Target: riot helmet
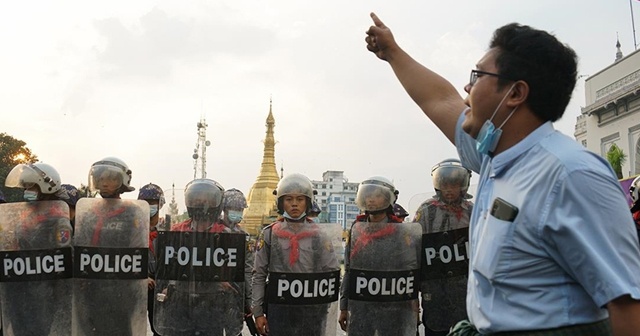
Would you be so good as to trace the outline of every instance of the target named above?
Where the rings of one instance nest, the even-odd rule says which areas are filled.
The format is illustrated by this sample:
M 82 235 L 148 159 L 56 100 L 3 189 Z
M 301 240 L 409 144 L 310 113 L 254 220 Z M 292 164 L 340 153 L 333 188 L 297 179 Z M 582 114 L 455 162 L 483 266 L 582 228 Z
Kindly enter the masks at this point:
M 309 216 L 312 217 L 317 217 L 322 211 L 321 209 L 315 200 L 312 203 L 311 209 L 309 211 Z
M 399 218 L 403 219 L 408 216 L 409 216 L 409 214 L 401 205 L 396 203 L 396 204 L 393 205 L 393 211 L 395 216 Z
M 204 178 L 202 179 L 196 179 L 188 183 L 185 188 L 185 203 L 189 217 L 196 220 L 216 221 L 221 214 L 224 189 L 221 185 L 213 180 Z
M 241 222 L 243 218 L 243 212 L 246 207 L 247 209 L 247 203 L 244 194 L 240 190 L 232 188 L 224 192 L 223 207 L 224 212 L 225 216 L 224 221 L 229 224 L 235 224 Z
M 13 168 L 7 176 L 5 182 L 5 186 L 15 188 L 30 189 L 35 186 L 38 186 L 40 194 L 52 195 L 59 191 L 61 187 L 61 181 L 60 176 L 56 169 L 45 163 L 34 163 L 32 164 L 19 164 Z
M 140 188 L 138 196 L 138 200 L 144 200 L 149 203 L 150 215 L 150 219 L 157 215 L 165 203 L 164 193 L 162 189 L 158 185 L 150 183 Z
M 102 197 L 113 197 L 125 192 L 135 191 L 135 188 L 130 185 L 132 176 L 132 172 L 128 167 L 126 163 L 118 158 L 114 157 L 108 157 L 94 163 L 91 168 L 89 174 L 89 188 L 92 192 L 99 191 Z
M 160 203 L 158 205 L 161 209 L 165 203 L 165 199 L 163 190 L 157 184 L 150 183 L 140 188 L 137 200 L 156 200 Z
M 469 186 L 471 174 L 471 171 L 464 167 L 462 165 L 460 161 L 456 159 L 446 159 L 432 167 L 431 174 L 434 188 L 439 199 L 447 203 L 459 202 L 463 199 L 472 198 L 467 193 Z
M 640 199 L 640 176 L 639 176 L 634 179 L 629 188 L 630 195 L 632 200 L 634 204 Z
M 68 204 L 70 208 L 75 207 L 77 203 L 80 198 L 80 192 L 75 186 L 68 184 L 63 184 L 62 183 L 60 191 L 56 194 L 58 194 L 59 198 Z
M 359 186 L 356 197 L 356 204 L 361 210 L 368 214 L 374 214 L 383 212 L 392 211 L 392 207 L 396 200 L 398 192 L 392 182 L 386 178 L 379 176 L 374 176 L 362 181 Z
M 224 193 L 223 210 L 231 209 L 235 209 L 239 210 L 247 208 L 247 202 L 243 193 L 237 189 L 233 188 L 225 191 Z
M 284 177 L 280 180 L 274 193 L 276 196 L 276 202 L 279 215 L 285 213 L 284 206 L 284 201 L 283 197 L 288 196 L 295 196 L 302 195 L 306 197 L 306 206 L 305 213 L 308 214 L 311 209 L 314 198 L 314 190 L 311 181 L 305 176 L 301 174 L 295 173 Z

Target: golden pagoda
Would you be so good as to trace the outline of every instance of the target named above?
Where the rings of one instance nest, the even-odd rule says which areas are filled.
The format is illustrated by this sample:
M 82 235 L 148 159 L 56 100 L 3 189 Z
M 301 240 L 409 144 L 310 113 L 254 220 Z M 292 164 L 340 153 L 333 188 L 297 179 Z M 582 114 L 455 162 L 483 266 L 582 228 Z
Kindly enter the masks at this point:
M 265 225 L 272 223 L 278 215 L 276 205 L 276 198 L 273 192 L 275 190 L 280 179 L 277 172 L 275 161 L 275 143 L 274 134 L 275 120 L 272 113 L 272 101 L 270 101 L 270 107 L 268 116 L 266 120 L 266 134 L 264 142 L 264 150 L 260 173 L 250 191 L 248 197 L 248 208 L 244 210 L 243 219 L 243 227 L 251 236 L 257 236 Z

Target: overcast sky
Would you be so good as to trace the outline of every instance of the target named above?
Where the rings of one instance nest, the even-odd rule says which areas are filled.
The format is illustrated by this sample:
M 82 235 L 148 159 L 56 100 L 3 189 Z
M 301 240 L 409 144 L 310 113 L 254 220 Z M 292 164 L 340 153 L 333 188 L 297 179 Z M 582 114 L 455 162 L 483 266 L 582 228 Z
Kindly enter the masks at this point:
M 137 188 L 151 181 L 168 190 L 174 182 L 179 196 L 193 176 L 193 151 L 197 140 L 196 125 L 202 115 L 209 125 L 207 175 L 227 188 L 237 188 L 248 194 L 260 170 L 269 100 L 273 99 L 278 172 L 283 165 L 286 173 L 300 172 L 317 181 L 325 170 L 342 170 L 350 180 L 358 182 L 374 174 L 392 178 L 400 192 L 400 203 L 406 205 L 432 189 L 429 168 L 442 159 L 456 156 L 454 148 L 408 97 L 387 65 L 366 50 L 364 38 L 371 21 L 368 14 L 373 10 L 390 27 L 401 46 L 415 58 L 450 80 L 462 92 L 470 71 L 485 52 L 493 29 L 513 21 L 550 31 L 578 52 L 580 74 L 591 75 L 614 62 L 617 33 L 625 56 L 634 50 L 629 0 L 447 1 L 383 1 L 373 0 L 275 1 L 271 0 L 195 1 L 4 1 L 0 6 L 0 131 L 26 142 L 39 159 L 56 167 L 64 183 L 85 184 L 91 163 L 110 155 L 123 159 L 133 171 L 133 185 Z M 555 127 L 573 138 L 575 120 L 584 104 L 584 79 L 580 79 L 566 114 Z M 632 1 L 637 26 L 640 20 L 640 1 Z M 137 197 L 137 191 L 126 196 Z

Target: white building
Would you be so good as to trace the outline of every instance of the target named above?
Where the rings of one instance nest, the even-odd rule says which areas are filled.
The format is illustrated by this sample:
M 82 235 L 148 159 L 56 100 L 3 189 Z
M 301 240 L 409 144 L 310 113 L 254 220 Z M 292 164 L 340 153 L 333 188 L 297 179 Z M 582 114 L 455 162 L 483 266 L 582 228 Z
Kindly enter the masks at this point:
M 312 181 L 313 187 L 317 191 L 316 200 L 322 211 L 319 217 L 321 222 L 335 223 L 339 223 L 344 229 L 348 229 L 359 213 L 359 210 L 355 203 L 356 195 L 359 183 L 349 182 L 345 176 L 343 171 L 327 171 L 323 173 L 322 181 Z
M 577 119 L 574 136 L 583 146 L 605 158 L 612 145 L 616 144 L 628 157 L 622 168 L 624 178 L 640 174 L 640 95 L 640 51 L 636 51 L 623 58 L 618 45 L 618 51 L 615 62 L 602 70 L 586 79 L 585 86 L 586 107 L 582 108 L 582 113 Z

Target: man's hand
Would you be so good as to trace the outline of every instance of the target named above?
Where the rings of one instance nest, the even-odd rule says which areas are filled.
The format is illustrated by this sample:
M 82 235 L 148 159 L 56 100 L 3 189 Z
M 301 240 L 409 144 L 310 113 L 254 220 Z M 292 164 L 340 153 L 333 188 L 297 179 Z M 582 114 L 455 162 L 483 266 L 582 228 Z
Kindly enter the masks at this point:
M 262 335 L 268 335 L 269 329 L 267 320 L 265 316 L 264 315 L 255 318 L 255 321 L 258 332 Z
M 348 311 L 346 310 L 341 310 L 340 313 L 338 323 L 339 321 L 340 326 L 343 331 L 347 331 L 348 317 Z
M 375 54 L 379 58 L 383 60 L 390 61 L 390 58 L 393 51 L 398 48 L 390 29 L 379 19 L 375 13 L 371 13 L 370 15 L 373 21 L 374 25 L 370 27 L 366 33 L 368 37 L 364 38 L 367 43 L 367 49 Z
M 155 280 L 151 278 L 148 278 L 148 288 L 149 290 L 153 290 L 155 287 Z

